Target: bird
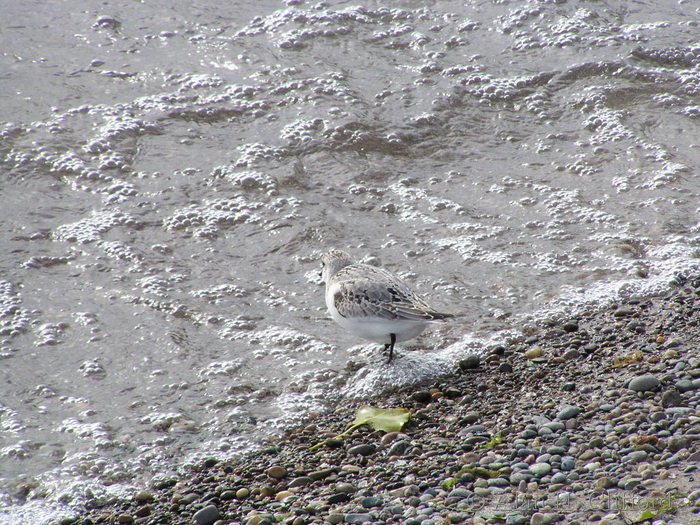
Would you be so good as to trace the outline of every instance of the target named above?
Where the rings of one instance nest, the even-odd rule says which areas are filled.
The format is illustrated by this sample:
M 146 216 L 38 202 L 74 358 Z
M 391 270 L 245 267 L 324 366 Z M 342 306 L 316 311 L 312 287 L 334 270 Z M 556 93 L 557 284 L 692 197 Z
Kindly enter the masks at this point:
M 321 256 L 322 267 L 321 276 L 325 284 L 325 302 L 332 319 L 342 327 L 360 338 L 384 344 L 384 352 L 388 352 L 388 364 L 393 360 L 395 343 L 410 340 L 421 334 L 429 324 L 452 318 L 454 314 L 437 311 L 415 293 L 402 279 L 385 269 L 367 264 L 354 262 L 346 252 L 339 250 L 330 250 Z

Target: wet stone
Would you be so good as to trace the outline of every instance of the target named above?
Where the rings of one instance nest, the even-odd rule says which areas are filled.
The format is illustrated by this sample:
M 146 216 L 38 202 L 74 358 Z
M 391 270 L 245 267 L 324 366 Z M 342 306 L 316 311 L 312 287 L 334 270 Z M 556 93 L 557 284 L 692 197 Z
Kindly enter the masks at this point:
M 352 524 L 361 525 L 362 523 L 369 522 L 373 521 L 372 516 L 366 513 L 349 513 L 345 515 L 345 523 Z
M 197 525 L 212 525 L 216 521 L 222 518 L 218 509 L 215 505 L 210 505 L 201 509 L 195 513 L 193 517 Z
M 630 381 L 629 386 L 630 389 L 636 392 L 644 392 L 654 390 L 660 386 L 659 380 L 654 376 L 650 374 L 640 376 L 636 377 Z
M 315 481 L 318 480 L 323 479 L 329 476 L 335 472 L 333 468 L 326 468 L 328 469 L 324 469 L 316 471 L 310 472 L 308 475 L 308 477 Z
M 383 502 L 382 498 L 369 496 L 371 497 L 367 497 L 360 499 L 360 503 L 363 507 L 368 508 L 378 507 L 382 506 L 384 502 Z
M 417 402 L 422 403 L 426 403 L 430 401 L 431 401 L 432 397 L 431 393 L 428 391 L 423 390 L 415 392 L 411 395 L 412 399 Z
M 403 456 L 411 448 L 411 444 L 408 441 L 402 440 L 396 442 L 389 448 L 388 453 L 391 456 Z
M 570 333 L 578 331 L 579 327 L 578 323 L 574 321 L 568 321 L 562 325 L 562 329 L 566 332 Z
M 305 486 L 313 482 L 313 480 L 309 477 L 305 476 L 301 476 L 301 477 L 296 478 L 290 482 L 288 486 L 289 488 L 293 488 Z
M 282 479 L 287 475 L 287 471 L 284 467 L 280 466 L 271 466 L 265 473 L 270 477 L 276 479 Z
M 613 312 L 613 316 L 617 318 L 628 317 L 634 314 L 634 310 L 628 307 L 621 307 L 619 308 Z
M 509 373 L 513 372 L 513 366 L 509 363 L 503 363 L 498 367 L 498 371 L 501 372 L 505 373 Z
M 478 368 L 480 366 L 481 360 L 479 356 L 475 354 L 469 354 L 463 359 L 459 361 L 458 365 L 460 369 L 464 371 Z
M 676 388 L 681 392 L 686 392 L 694 390 L 694 386 L 693 381 L 685 379 L 684 379 L 677 381 L 675 384 Z
M 557 413 L 557 419 L 563 420 L 567 420 L 576 417 L 581 412 L 580 408 L 573 406 L 567 406 Z
M 134 496 L 134 500 L 138 502 L 143 503 L 148 502 L 154 500 L 154 498 L 153 494 L 147 491 L 138 491 Z
M 348 449 L 348 455 L 360 455 L 365 456 L 372 455 L 376 451 L 376 447 L 371 444 L 359 444 L 361 445 L 356 445 Z
M 679 391 L 675 389 L 671 389 L 663 393 L 661 400 L 661 403 L 664 408 L 684 406 L 684 402 L 683 398 Z
M 331 495 L 327 498 L 328 503 L 333 505 L 334 504 L 342 503 L 350 501 L 353 498 L 348 494 L 343 492 L 339 492 Z

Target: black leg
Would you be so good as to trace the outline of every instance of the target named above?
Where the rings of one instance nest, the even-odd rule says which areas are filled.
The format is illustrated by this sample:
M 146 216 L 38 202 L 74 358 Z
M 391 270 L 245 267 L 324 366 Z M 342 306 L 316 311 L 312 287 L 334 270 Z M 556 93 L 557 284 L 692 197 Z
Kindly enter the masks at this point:
M 392 362 L 394 346 L 396 341 L 396 336 L 393 332 L 390 335 L 390 343 L 385 345 L 385 352 L 388 347 L 389 351 L 389 354 L 388 363 Z

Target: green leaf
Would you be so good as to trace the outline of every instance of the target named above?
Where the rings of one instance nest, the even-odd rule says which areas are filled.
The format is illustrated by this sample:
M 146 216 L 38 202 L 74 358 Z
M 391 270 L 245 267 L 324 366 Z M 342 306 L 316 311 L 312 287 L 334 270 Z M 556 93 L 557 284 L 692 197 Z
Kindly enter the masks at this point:
M 650 509 L 648 509 L 642 512 L 637 520 L 639 522 L 652 519 L 656 516 L 655 515 Z
M 348 428 L 342 433 L 333 438 L 343 438 L 360 426 L 364 425 L 368 425 L 374 429 L 386 432 L 396 432 L 400 431 L 409 419 L 411 415 L 410 411 L 404 408 L 388 409 L 381 409 L 368 406 L 361 406 L 356 413 L 354 421 L 348 425 Z M 326 444 L 326 440 L 310 447 L 309 451 L 314 451 Z
M 485 443 L 481 446 L 481 448 L 488 449 L 496 448 L 498 445 L 502 444 L 503 440 L 502 433 L 500 431 L 494 435 L 489 442 Z
M 355 419 L 351 425 L 355 427 L 366 424 L 376 430 L 387 432 L 400 432 L 410 417 L 410 411 L 404 408 L 387 409 L 383 409 L 366 406 L 361 406 L 356 413 Z
M 442 482 L 441 486 L 443 490 L 448 491 L 452 489 L 457 482 L 458 480 L 455 478 L 448 478 Z

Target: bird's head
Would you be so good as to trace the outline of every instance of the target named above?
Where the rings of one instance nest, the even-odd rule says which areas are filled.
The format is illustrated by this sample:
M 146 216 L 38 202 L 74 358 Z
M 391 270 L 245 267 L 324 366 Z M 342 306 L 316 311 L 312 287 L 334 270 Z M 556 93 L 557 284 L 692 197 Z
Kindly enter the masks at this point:
M 322 267 L 321 276 L 324 282 L 328 283 L 329 278 L 342 268 L 353 263 L 353 261 L 347 253 L 339 250 L 331 250 L 322 255 L 321 259 Z

